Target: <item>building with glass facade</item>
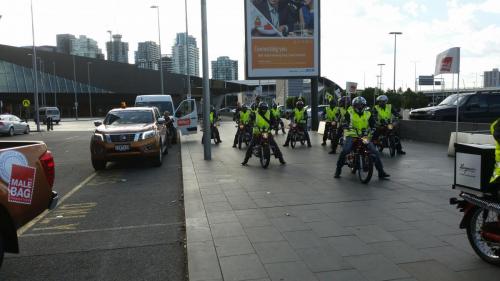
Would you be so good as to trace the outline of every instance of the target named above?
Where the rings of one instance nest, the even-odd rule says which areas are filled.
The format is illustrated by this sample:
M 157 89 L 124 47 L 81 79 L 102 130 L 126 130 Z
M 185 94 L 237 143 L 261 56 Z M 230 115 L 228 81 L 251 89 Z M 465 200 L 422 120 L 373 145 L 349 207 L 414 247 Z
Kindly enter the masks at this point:
M 194 76 L 199 76 L 199 49 L 197 45 L 196 39 L 192 36 L 188 36 L 187 45 L 186 49 L 186 39 L 185 33 L 178 33 L 176 37 L 175 43 L 172 49 L 173 68 L 173 72 L 179 74 L 185 74 L 189 73 L 189 75 Z M 186 50 L 188 54 L 188 70 L 186 70 Z
M 495 68 L 491 71 L 485 71 L 484 74 L 484 87 L 500 87 L 500 72 L 498 68 Z
M 135 64 L 140 68 L 159 70 L 160 50 L 159 45 L 152 41 L 148 41 L 144 42 L 138 42 L 138 49 L 135 53 Z
M 226 56 L 222 56 L 217 58 L 217 60 L 211 62 L 212 72 L 212 79 L 222 80 L 229 81 L 234 80 L 238 80 L 238 61 L 232 60 Z
M 104 56 L 101 49 L 98 48 L 98 46 L 97 41 L 94 40 L 85 36 L 86 35 L 81 35 L 77 38 L 71 40 L 70 53 L 72 55 L 87 57 L 92 58 L 104 59 Z
M 137 94 L 157 94 L 161 93 L 159 70 L 141 69 L 134 65 L 52 52 L 41 51 L 37 50 L 37 62 L 36 79 L 38 87 L 39 106 L 58 106 L 63 117 L 73 117 L 78 109 L 78 116 L 89 116 L 91 107 L 93 116 L 102 116 L 112 108 L 118 107 L 121 101 L 125 101 L 128 105 L 133 105 Z M 3 104 L 2 110 L 27 118 L 32 115 L 34 107 L 35 74 L 33 70 L 32 49 L 0 45 L 0 99 Z M 166 94 L 170 94 L 176 103 L 185 98 L 187 91 L 187 76 L 178 74 L 163 72 L 163 81 Z M 241 84 L 212 80 L 210 92 L 214 97 L 227 93 L 239 92 L 242 88 Z M 202 95 L 202 79 L 198 77 L 191 77 L 191 90 L 194 98 L 200 99 Z M 22 102 L 25 98 L 31 101 L 31 108 L 22 108 Z
M 119 62 L 124 63 L 128 63 L 128 59 L 129 45 L 127 42 L 123 42 L 121 41 L 122 37 L 123 36 L 119 34 L 115 34 L 112 36 L 113 40 L 112 42 L 108 42 L 106 43 L 107 53 L 107 57 L 109 61 Z

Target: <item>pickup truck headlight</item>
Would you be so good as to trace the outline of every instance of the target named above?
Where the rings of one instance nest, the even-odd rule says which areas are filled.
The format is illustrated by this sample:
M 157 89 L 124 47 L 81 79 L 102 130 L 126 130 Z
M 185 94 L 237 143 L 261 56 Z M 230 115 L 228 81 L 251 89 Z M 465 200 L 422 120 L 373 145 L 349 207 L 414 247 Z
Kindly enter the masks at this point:
M 142 138 L 143 140 L 155 137 L 156 136 L 156 132 L 153 130 L 149 131 L 147 131 L 142 133 Z
M 94 141 L 99 141 L 104 142 L 104 135 L 100 133 L 94 133 L 93 138 Z

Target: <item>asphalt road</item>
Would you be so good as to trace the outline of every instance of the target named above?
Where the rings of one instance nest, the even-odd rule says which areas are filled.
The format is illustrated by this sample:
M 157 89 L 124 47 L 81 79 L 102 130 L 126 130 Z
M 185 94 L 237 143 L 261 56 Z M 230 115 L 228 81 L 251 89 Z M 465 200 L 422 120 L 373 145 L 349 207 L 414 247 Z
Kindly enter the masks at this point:
M 180 155 L 179 146 L 173 146 L 165 158 L 162 167 L 156 168 L 144 161 L 133 161 L 117 164 L 108 164 L 108 169 L 95 174 L 90 163 L 89 145 L 90 133 L 85 125 L 82 131 L 57 131 L 53 132 L 33 133 L 27 136 L 0 137 L 0 141 L 7 140 L 44 140 L 53 153 L 56 164 L 56 180 L 54 188 L 64 200 L 58 207 L 29 227 L 20 237 L 21 254 L 17 255 L 7 254 L 0 273 L 0 280 L 186 280 L 185 234 Z

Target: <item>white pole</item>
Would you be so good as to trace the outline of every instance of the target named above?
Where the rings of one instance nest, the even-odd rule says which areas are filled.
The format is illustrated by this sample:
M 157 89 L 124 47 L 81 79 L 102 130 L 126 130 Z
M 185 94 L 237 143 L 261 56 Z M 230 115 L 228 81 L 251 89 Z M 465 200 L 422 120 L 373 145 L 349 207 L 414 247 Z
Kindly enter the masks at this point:
M 161 42 L 160 15 L 160 7 L 158 6 L 151 6 L 151 8 L 153 8 L 157 10 L 157 14 L 158 30 L 159 50 L 159 58 L 160 78 L 161 94 L 164 95 L 164 84 L 163 80 L 164 80 L 163 74 L 162 59 Z
M 37 122 L 36 121 L 37 127 L 37 131 L 40 132 L 39 108 L 38 94 L 37 69 L 37 65 L 36 61 L 37 59 L 36 55 L 35 38 L 34 20 L 33 13 L 33 8 L 32 1 L 30 1 L 31 7 L 32 30 L 33 48 L 33 54 L 32 58 L 33 60 L 34 86 L 34 95 L 35 111 L 35 115 Z
M 76 82 L 77 84 L 76 77 L 76 72 L 75 59 L 75 55 L 72 55 L 73 63 L 73 78 L 74 96 L 75 116 L 77 121 L 78 119 L 78 101 L 77 97 Z
M 458 143 L 458 138 L 459 120 L 459 109 L 460 93 L 459 89 L 460 81 L 460 69 L 458 73 L 457 91 L 457 97 L 456 114 L 456 143 Z M 454 74 L 453 75 L 454 77 Z
M 92 117 L 92 108 L 91 91 L 90 86 L 91 82 L 90 75 L 90 68 L 91 62 L 87 62 L 87 67 L 88 81 L 88 85 L 89 103 L 89 115 L 91 119 Z
M 188 36 L 188 15 L 187 4 L 187 0 L 185 0 L 185 42 L 186 46 L 185 57 L 186 55 L 185 62 L 186 67 L 187 83 L 187 99 L 191 99 L 191 86 L 189 68 L 189 58 L 188 51 L 189 53 Z

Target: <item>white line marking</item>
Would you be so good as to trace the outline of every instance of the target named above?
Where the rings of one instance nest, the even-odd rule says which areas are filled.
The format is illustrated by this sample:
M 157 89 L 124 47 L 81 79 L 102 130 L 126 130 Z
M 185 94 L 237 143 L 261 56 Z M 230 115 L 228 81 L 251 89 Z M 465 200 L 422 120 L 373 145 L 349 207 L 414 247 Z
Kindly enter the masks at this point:
M 182 222 L 177 222 L 179 223 L 161 224 L 142 225 L 134 226 L 117 227 L 111 228 L 96 229 L 80 230 L 70 231 L 52 232 L 33 234 L 27 234 L 22 237 L 50 236 L 54 235 L 73 234 L 87 233 L 102 232 L 109 231 L 130 230 L 135 229 L 150 228 L 181 225 L 184 223 Z
M 62 203 L 80 189 L 95 177 L 98 174 L 95 172 L 89 176 L 79 184 L 75 187 L 58 201 L 58 206 L 62 205 Z M 42 219 L 50 212 L 49 210 L 45 210 L 45 211 L 25 225 L 19 229 L 18 229 L 17 233 L 18 237 L 22 235 L 34 225 Z

